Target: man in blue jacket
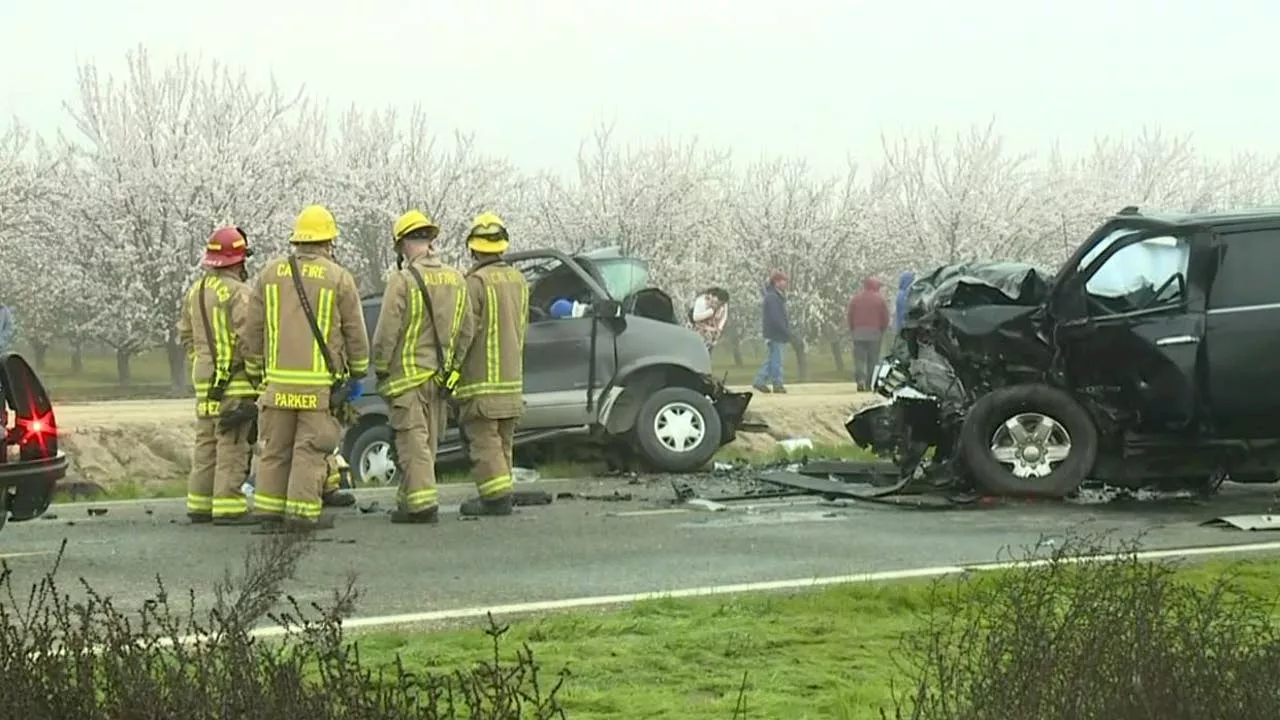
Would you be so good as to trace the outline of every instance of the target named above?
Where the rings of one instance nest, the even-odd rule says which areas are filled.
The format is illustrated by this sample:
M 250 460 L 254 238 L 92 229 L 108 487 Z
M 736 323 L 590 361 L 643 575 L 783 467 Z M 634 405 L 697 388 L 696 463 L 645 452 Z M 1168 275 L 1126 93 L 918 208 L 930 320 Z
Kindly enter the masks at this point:
M 786 393 L 783 379 L 783 346 L 790 342 L 791 334 L 784 293 L 788 285 L 788 279 L 781 270 L 774 270 L 770 275 L 763 294 L 763 333 L 767 351 L 766 358 L 755 378 L 753 389 L 763 393 Z

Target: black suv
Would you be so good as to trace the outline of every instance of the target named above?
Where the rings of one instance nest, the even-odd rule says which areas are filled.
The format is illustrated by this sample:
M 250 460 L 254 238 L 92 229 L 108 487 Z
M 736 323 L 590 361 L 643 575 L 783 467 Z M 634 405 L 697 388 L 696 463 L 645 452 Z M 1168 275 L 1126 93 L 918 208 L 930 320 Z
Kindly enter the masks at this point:
M 701 468 L 723 444 L 733 441 L 753 394 L 732 392 L 711 375 L 710 354 L 699 336 L 681 324 L 670 296 L 650 284 L 645 261 L 623 255 L 614 247 L 572 256 L 553 250 L 536 250 L 507 254 L 506 260 L 523 271 L 530 284 L 529 321 L 524 350 L 524 412 L 515 439 L 517 446 L 563 437 L 597 441 L 662 471 L 679 472 Z M 359 419 L 345 434 L 341 449 L 357 482 L 391 484 L 397 481 L 386 402 L 370 393 L 356 403 Z M 438 458 L 445 463 L 466 457 L 463 442 L 452 420 L 440 443 Z M 372 335 L 381 309 L 381 296 L 363 299 L 366 326 Z M 571 317 L 552 318 L 551 307 L 558 298 L 571 301 L 583 312 Z M 371 369 L 365 387 L 375 386 Z
M 1252 483 L 1275 481 L 1280 467 L 1280 364 L 1272 354 L 1280 335 L 1280 211 L 1146 216 L 1131 206 L 1104 222 L 1052 276 L 1020 263 L 979 262 L 945 266 L 916 281 L 910 290 L 907 320 L 889 355 L 876 370 L 875 390 L 886 400 L 855 413 L 845 425 L 857 444 L 898 460 L 903 473 L 1005 495 L 1068 496 L 1087 478 L 1118 487 L 1214 490 L 1223 479 Z
M 28 520 L 42 514 L 51 503 L 57 482 L 67 475 L 67 458 L 58 448 L 57 427 L 50 400 L 45 388 L 29 364 L 20 355 L 8 353 L 0 356 L 0 412 L 3 418 L 4 437 L 3 450 L 0 454 L 0 528 L 9 519 L 16 521 Z

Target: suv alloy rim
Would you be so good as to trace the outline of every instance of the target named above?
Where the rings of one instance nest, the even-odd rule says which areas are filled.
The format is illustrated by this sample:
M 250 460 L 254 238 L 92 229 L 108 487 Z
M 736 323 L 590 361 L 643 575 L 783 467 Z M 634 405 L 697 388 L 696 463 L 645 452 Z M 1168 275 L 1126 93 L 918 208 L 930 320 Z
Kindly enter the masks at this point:
M 1019 478 L 1044 477 L 1052 473 L 1055 467 L 1069 456 L 1072 448 L 1071 438 L 1065 427 L 1057 420 L 1041 413 L 1020 413 L 1009 418 L 995 430 L 991 442 L 991 455 L 997 461 L 1009 467 L 1013 475 Z
M 396 467 L 391 458 L 391 444 L 385 441 L 375 441 L 366 448 L 360 459 L 361 477 L 364 482 L 375 480 L 382 485 L 389 485 L 393 483 L 396 473 Z
M 700 412 L 686 402 L 673 402 L 662 407 L 655 415 L 653 426 L 654 435 L 664 447 L 673 452 L 682 453 L 693 450 L 700 445 L 706 433 L 705 422 Z

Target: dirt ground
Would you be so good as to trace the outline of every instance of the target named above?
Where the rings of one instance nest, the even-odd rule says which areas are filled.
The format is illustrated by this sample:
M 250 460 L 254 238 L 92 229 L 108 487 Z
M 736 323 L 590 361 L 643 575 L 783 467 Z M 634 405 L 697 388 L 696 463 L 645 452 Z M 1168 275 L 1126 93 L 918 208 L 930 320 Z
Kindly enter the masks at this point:
M 55 407 L 62 442 L 72 464 L 68 482 L 107 486 L 125 481 L 142 484 L 165 483 L 185 477 L 190 468 L 191 432 L 194 408 L 192 400 L 142 400 L 93 403 L 67 403 Z M 742 433 L 733 445 L 754 451 L 774 448 L 778 440 L 794 437 L 806 437 L 817 443 L 848 443 L 843 425 L 849 414 L 875 396 L 857 392 L 852 384 L 791 385 L 787 395 L 757 395 L 752 401 L 747 420 L 768 422 L 769 430 L 764 433 Z

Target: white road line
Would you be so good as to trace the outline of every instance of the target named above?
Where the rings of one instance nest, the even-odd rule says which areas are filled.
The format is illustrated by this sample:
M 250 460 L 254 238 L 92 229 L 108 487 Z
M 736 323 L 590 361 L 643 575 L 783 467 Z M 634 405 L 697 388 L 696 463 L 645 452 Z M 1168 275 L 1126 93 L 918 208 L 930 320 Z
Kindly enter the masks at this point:
M 4 560 L 16 558 L 35 556 L 40 556 L 54 554 L 55 551 L 29 551 L 27 552 L 0 553 L 0 560 Z
M 839 585 L 941 577 L 975 571 L 993 570 L 1043 564 L 1045 560 L 958 565 L 950 565 L 801 579 L 779 580 L 615 595 L 571 598 L 491 606 L 480 606 L 425 612 L 352 618 L 342 622 L 345 629 L 374 628 L 429 623 L 462 619 L 521 614 L 632 604 L 649 600 L 714 596 L 785 590 L 800 590 Z M 1136 553 L 1139 559 L 1148 560 L 1272 551 L 1280 551 L 1280 541 L 1256 543 L 1143 551 Z M 286 634 L 285 627 L 269 626 L 252 631 L 257 637 L 274 637 Z M 1102 555 L 1071 558 L 1077 562 L 1089 562 L 1117 556 Z M 198 638 L 187 638 L 188 643 Z

